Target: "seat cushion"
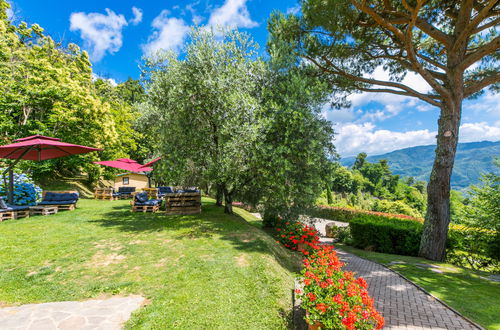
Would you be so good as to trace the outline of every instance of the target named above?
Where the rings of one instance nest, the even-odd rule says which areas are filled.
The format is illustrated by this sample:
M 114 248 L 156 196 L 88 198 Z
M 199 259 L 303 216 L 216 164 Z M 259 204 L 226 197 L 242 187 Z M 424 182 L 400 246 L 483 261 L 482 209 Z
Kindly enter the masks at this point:
M 42 206 L 45 205 L 63 205 L 76 204 L 77 201 L 75 200 L 68 200 L 64 201 L 43 201 L 37 204 Z
M 0 209 L 7 209 L 8 207 L 8 206 L 5 202 L 1 196 L 0 199 Z
M 49 201 L 56 200 L 54 199 L 57 194 L 53 192 L 47 192 L 44 197 L 43 200 L 44 201 Z
M 146 192 L 142 192 L 135 195 L 135 200 L 140 203 L 144 203 L 148 201 L 148 194 Z
M 28 210 L 29 208 L 29 206 L 24 206 L 12 205 L 8 205 L 8 208 L 10 208 L 15 211 L 21 211 Z
M 145 202 L 137 202 L 136 200 L 135 205 L 136 206 L 155 206 L 159 205 L 159 204 L 158 200 L 149 200 Z

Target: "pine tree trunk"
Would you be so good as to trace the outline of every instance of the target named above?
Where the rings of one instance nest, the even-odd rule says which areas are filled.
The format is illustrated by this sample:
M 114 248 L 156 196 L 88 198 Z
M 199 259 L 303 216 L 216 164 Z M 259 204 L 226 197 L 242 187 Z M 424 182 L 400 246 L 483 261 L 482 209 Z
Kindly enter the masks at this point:
M 216 187 L 216 206 L 222 206 L 223 204 L 223 185 L 221 184 L 217 184 Z
M 419 255 L 430 260 L 443 261 L 445 256 L 446 244 L 450 219 L 450 192 L 451 186 L 450 182 L 454 163 L 458 140 L 462 100 L 461 95 L 455 95 L 454 99 L 445 102 L 441 109 L 441 114 L 438 123 L 438 130 L 436 154 L 429 182 L 427 187 L 428 199 L 427 211 L 420 246 Z
M 233 214 L 232 203 L 233 199 L 232 196 L 232 192 L 229 192 L 227 188 L 224 188 L 224 198 L 225 202 L 224 207 L 224 213 L 229 214 Z

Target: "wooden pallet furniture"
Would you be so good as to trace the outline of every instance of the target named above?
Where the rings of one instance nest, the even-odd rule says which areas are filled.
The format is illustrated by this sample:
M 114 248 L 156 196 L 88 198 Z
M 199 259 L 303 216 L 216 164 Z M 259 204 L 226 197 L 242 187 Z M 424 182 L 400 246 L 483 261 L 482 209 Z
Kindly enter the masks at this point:
M 115 199 L 114 195 L 113 197 L 114 189 L 112 188 L 96 188 L 94 191 L 94 197 L 95 199 L 104 200 L 109 200 L 111 201 Z
M 45 216 L 54 214 L 58 213 L 58 206 L 34 206 L 29 208 L 30 214 L 31 215 L 40 215 Z
M 159 197 L 159 193 L 158 188 L 142 188 L 143 193 L 144 192 L 147 192 L 148 196 L 148 199 L 158 199 Z
M 194 214 L 201 213 L 201 192 L 197 191 L 198 192 L 178 192 L 167 194 L 165 196 L 166 209 L 165 213 L 168 215 L 177 215 Z
M 20 210 L 14 211 L 14 219 L 16 219 L 28 217 L 30 216 L 30 210 L 28 209 L 24 209 L 26 210 Z
M 5 211 L 0 211 L 0 222 L 5 221 L 3 220 L 15 219 L 15 212 L 13 211 L 7 210 L 3 210 Z
M 78 200 L 78 195 L 79 195 L 78 191 L 72 190 L 66 190 L 64 191 L 42 191 L 42 205 L 39 204 L 38 206 L 43 207 L 55 207 L 59 210 L 57 211 L 64 210 L 74 210 L 76 207 L 76 203 Z M 76 202 L 74 203 L 63 204 L 59 204 L 59 202 L 55 202 L 51 205 L 50 201 L 44 203 L 45 195 L 46 197 L 47 193 L 64 194 L 76 194 L 77 196 Z
M 132 212 L 149 212 L 154 213 L 158 211 L 160 207 L 160 205 L 135 205 L 134 201 L 131 201 L 132 208 Z

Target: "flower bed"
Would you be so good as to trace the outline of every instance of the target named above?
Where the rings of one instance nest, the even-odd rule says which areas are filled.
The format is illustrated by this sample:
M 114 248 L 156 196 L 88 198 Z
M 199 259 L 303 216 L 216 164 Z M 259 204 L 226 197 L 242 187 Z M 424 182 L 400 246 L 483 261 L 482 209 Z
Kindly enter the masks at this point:
M 306 311 L 306 320 L 310 326 L 317 325 L 325 329 L 381 329 L 384 324 L 384 319 L 376 310 L 373 305 L 373 300 L 368 294 L 366 281 L 362 278 L 355 278 L 352 272 L 346 272 L 342 270 L 343 263 L 339 259 L 332 246 L 320 245 L 318 233 L 315 229 L 298 222 L 280 220 L 276 228 L 278 241 L 288 248 L 300 251 L 305 256 L 301 279 L 303 289 L 297 289 L 296 293 L 302 301 L 301 305 Z
M 319 238 L 317 230 L 313 227 L 302 224 L 301 222 L 295 221 L 278 220 L 276 225 L 277 237 L 278 241 L 286 247 L 295 250 L 302 252 L 304 255 L 308 255 L 319 249 Z

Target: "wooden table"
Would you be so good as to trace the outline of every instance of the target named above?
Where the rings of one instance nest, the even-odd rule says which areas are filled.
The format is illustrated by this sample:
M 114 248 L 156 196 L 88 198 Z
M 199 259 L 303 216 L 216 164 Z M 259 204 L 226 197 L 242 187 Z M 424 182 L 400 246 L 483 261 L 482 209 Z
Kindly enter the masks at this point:
M 30 212 L 30 215 L 44 215 L 42 216 L 50 215 L 58 213 L 58 207 L 56 206 L 34 206 L 29 208 Z

